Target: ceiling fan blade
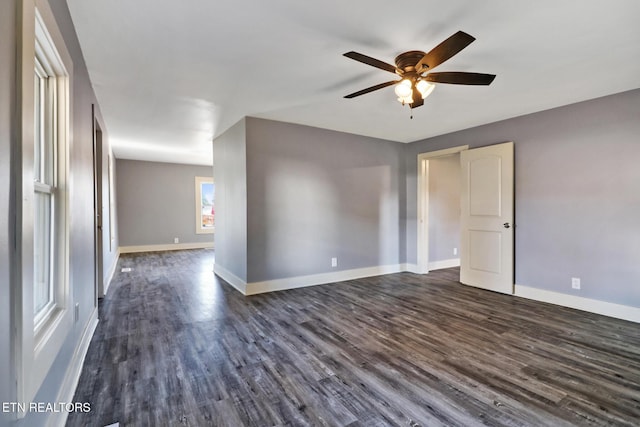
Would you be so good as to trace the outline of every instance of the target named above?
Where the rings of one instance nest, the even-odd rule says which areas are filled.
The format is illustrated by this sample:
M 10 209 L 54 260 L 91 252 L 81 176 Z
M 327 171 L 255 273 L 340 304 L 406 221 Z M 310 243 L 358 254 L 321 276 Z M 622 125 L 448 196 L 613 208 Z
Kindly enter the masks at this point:
M 428 82 L 466 85 L 490 85 L 496 76 L 497 75 L 480 73 L 462 72 L 436 72 L 434 73 L 428 73 L 425 78 Z
M 432 69 L 454 56 L 475 40 L 474 37 L 462 31 L 459 31 L 454 34 L 427 53 L 416 65 L 415 69 L 419 71 L 424 66 L 430 69 Z
M 389 81 L 387 82 L 375 85 L 365 89 L 352 93 L 348 95 L 344 96 L 344 98 L 352 98 L 365 94 L 384 88 L 390 86 L 399 82 L 400 81 Z
M 396 74 L 396 67 L 392 65 L 376 59 L 353 51 L 349 51 L 351 52 L 344 53 L 343 56 L 347 57 L 371 66 Z

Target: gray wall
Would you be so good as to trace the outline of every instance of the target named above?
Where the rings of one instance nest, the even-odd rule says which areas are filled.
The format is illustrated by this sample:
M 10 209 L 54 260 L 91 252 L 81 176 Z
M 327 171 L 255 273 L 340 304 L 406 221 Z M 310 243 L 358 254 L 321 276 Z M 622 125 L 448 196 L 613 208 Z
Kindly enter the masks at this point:
M 222 267 L 243 281 L 247 282 L 247 186 L 246 163 L 246 123 L 243 119 L 213 141 L 214 173 L 214 178 L 216 185 L 216 268 Z
M 248 282 L 253 282 L 374 266 L 397 265 L 400 261 L 400 248 L 404 245 L 399 218 L 404 199 L 403 168 L 401 158 L 402 146 L 392 142 L 304 126 L 251 118 L 247 118 L 247 160 Z M 338 257 L 338 268 L 331 268 L 331 257 Z
M 91 106 L 96 101 L 65 0 L 50 0 L 51 7 L 74 63 L 72 113 L 73 128 L 70 149 L 70 202 L 69 211 L 71 216 L 70 233 L 70 280 L 73 303 L 80 303 L 80 317 L 69 334 L 49 373 L 33 401 L 56 402 L 62 381 L 94 306 L 95 296 L 94 280 L 93 207 L 92 111 Z M 16 136 L 18 125 L 15 118 L 16 56 L 16 8 L 22 3 L 17 0 L 3 0 L 0 4 L 0 212 L 0 297 L 0 397 L 1 401 L 15 401 L 13 382 L 15 376 L 9 364 L 12 350 L 8 330 L 11 308 L 8 294 L 11 281 L 8 273 L 21 269 L 13 260 L 7 240 L 15 233 L 15 224 L 8 221 L 9 213 L 15 212 L 16 204 L 9 194 L 10 184 L 14 185 L 21 173 L 17 157 L 11 160 L 13 169 L 10 174 L 9 159 L 19 145 Z M 44 425 L 46 414 L 28 414 L 26 418 L 16 423 L 10 421 L 5 414 L 0 413 L 0 426 L 16 425 L 33 426 Z M 21 286 L 13 282 L 14 287 Z
M 12 247 L 10 243 L 14 237 L 13 223 L 10 218 L 13 211 L 13 205 L 11 198 L 10 185 L 15 185 L 11 172 L 12 142 L 15 142 L 16 126 L 14 122 L 15 88 L 15 58 L 16 28 L 15 24 L 16 8 L 16 0 L 0 2 L 0 379 L 0 402 L 8 402 L 14 400 L 15 391 L 11 366 L 11 310 L 10 275 L 12 263 L 11 255 Z M 9 425 L 8 414 L 0 413 L 0 427 Z
M 461 177 L 460 154 L 446 156 L 429 159 L 429 211 L 428 215 L 429 227 L 429 262 L 441 261 L 459 258 L 459 255 L 454 255 L 453 248 L 459 248 L 460 240 L 460 215 Z
M 640 307 L 640 195 L 640 142 L 640 89 L 503 121 L 409 144 L 405 149 L 407 173 L 407 261 L 416 263 L 416 157 L 419 153 L 468 144 L 471 148 L 507 141 L 515 141 L 516 283 L 523 285 L 610 302 Z M 571 290 L 571 277 L 581 277 L 582 290 Z
M 161 245 L 174 244 L 174 238 L 178 237 L 180 243 L 200 243 L 213 241 L 213 234 L 196 234 L 195 181 L 195 176 L 212 177 L 212 167 L 203 166 L 117 159 L 116 164 L 116 185 L 119 238 L 119 246 Z

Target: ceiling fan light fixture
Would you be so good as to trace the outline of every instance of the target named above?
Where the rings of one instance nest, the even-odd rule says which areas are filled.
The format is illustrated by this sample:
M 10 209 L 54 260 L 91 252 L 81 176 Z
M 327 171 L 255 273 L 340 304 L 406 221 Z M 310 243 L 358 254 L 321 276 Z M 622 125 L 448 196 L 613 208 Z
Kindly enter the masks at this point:
M 427 80 L 421 80 L 417 83 L 416 87 L 420 93 L 423 99 L 424 99 L 431 94 L 435 87 L 435 85 L 426 81 Z
M 410 98 L 412 94 L 412 84 L 411 80 L 407 79 L 404 79 L 398 83 L 395 88 L 395 92 L 398 97 L 399 98 L 403 98 L 403 99 L 408 97 Z

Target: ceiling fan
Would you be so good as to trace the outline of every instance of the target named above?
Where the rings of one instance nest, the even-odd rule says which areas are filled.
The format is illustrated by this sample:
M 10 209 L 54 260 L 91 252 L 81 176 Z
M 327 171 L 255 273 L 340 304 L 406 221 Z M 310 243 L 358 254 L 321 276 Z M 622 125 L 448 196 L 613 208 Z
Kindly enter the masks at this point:
M 396 84 L 395 92 L 398 97 L 398 101 L 412 109 L 424 105 L 424 99 L 432 92 L 435 87 L 434 83 L 442 83 L 466 85 L 490 85 L 496 76 L 491 74 L 464 72 L 429 72 L 434 68 L 454 56 L 474 41 L 474 37 L 462 31 L 458 31 L 427 53 L 420 51 L 410 51 L 402 53 L 395 58 L 395 66 L 365 55 L 352 51 L 345 53 L 344 56 L 369 65 L 398 75 L 401 79 L 381 83 L 347 95 L 343 98 L 352 98 L 372 92 Z

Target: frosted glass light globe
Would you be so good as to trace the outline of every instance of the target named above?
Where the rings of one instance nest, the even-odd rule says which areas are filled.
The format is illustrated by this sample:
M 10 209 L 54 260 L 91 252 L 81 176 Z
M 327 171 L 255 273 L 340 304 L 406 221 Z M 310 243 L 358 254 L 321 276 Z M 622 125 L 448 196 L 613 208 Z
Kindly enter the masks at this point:
M 409 79 L 405 79 L 396 85 L 395 90 L 396 95 L 400 98 L 402 98 L 411 97 L 412 93 L 412 83 Z
M 427 97 L 434 90 L 435 86 L 435 85 L 424 80 L 419 80 L 416 86 L 416 87 L 421 94 L 423 99 Z

